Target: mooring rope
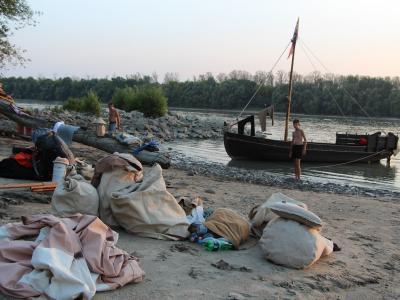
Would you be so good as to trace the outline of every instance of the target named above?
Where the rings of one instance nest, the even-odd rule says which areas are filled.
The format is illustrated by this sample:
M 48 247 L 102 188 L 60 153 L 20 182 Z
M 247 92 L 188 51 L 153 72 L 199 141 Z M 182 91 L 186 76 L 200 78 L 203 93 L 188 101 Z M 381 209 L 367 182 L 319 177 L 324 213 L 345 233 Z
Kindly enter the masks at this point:
M 329 167 L 333 167 L 338 166 L 345 165 L 357 162 L 368 158 L 371 157 L 375 156 L 387 150 L 382 150 L 380 151 L 367 156 L 354 160 L 342 163 L 330 165 L 324 165 L 315 167 L 311 167 L 303 168 L 305 170 L 317 169 Z

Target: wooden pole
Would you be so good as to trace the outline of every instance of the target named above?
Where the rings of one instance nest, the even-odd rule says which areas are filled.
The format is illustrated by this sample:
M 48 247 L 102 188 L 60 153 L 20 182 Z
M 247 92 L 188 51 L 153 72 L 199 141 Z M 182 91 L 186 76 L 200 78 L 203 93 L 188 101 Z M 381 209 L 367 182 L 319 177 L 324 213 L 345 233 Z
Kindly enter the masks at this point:
M 287 101 L 288 99 L 287 106 L 286 117 L 285 122 L 285 126 L 284 141 L 287 142 L 288 134 L 288 126 L 290 117 L 291 107 L 292 90 L 292 86 L 293 82 L 292 83 L 293 71 L 294 63 L 295 51 L 297 39 L 299 22 L 299 18 L 297 21 L 295 32 L 292 41 L 292 45 L 293 49 L 292 56 L 290 73 L 289 82 L 288 92 Z
M 55 182 L 41 182 L 39 183 L 28 183 L 14 184 L 10 184 L 0 185 L 0 189 L 9 189 L 26 188 L 35 188 L 52 187 L 56 187 L 57 183 Z

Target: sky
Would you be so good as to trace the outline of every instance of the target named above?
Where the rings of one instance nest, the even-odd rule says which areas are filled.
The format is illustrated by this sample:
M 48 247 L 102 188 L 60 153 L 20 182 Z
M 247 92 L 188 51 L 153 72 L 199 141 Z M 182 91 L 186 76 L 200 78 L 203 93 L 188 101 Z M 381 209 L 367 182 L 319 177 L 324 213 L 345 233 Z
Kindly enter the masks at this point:
M 197 0 L 27 0 L 32 9 L 42 13 L 36 17 L 38 24 L 34 27 L 26 27 L 15 32 L 11 41 L 26 51 L 25 57 L 31 59 L 24 68 L 11 66 L 2 76 L 10 76 L 58 78 L 68 76 L 77 78 L 99 78 L 129 75 L 139 73 L 145 75 L 157 74 L 161 83 L 166 73 L 175 73 L 181 81 L 209 72 L 215 76 L 220 73 L 228 73 L 234 70 L 243 70 L 253 74 L 257 71 L 269 71 L 290 41 L 297 18 L 300 17 L 299 40 L 296 51 L 295 72 L 305 75 L 313 71 L 328 72 L 344 75 L 352 74 L 385 77 L 400 76 L 400 1 L 394 0 Z M 288 71 L 290 62 L 287 58 L 288 49 L 274 70 Z M 324 67 L 320 65 L 314 56 L 322 62 Z M 303 49 L 311 49 L 312 54 Z

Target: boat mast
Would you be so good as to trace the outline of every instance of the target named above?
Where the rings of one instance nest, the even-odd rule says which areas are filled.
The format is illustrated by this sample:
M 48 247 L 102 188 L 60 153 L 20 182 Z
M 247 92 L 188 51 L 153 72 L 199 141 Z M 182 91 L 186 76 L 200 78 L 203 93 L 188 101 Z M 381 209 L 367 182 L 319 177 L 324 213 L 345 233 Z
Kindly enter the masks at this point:
M 298 35 L 299 23 L 299 18 L 298 18 L 293 36 L 291 41 L 292 43 L 291 50 L 290 48 L 289 56 L 292 55 L 291 66 L 289 80 L 288 94 L 287 98 L 287 100 L 288 98 L 286 115 L 285 126 L 284 141 L 287 142 L 288 134 L 288 125 L 290 117 L 291 108 L 292 88 L 292 80 L 294 63 L 295 51 L 296 44 Z

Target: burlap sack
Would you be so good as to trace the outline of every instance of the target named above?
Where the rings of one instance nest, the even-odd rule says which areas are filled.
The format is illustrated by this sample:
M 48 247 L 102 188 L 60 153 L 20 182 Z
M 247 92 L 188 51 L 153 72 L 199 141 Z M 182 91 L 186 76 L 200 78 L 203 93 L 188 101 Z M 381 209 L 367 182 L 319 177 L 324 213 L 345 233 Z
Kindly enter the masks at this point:
M 307 268 L 317 261 L 321 257 L 328 255 L 333 252 L 333 242 L 323 237 L 317 229 L 308 227 L 295 221 L 278 217 L 277 218 L 269 222 L 265 228 L 262 236 L 260 240 L 261 247 L 266 258 L 276 264 L 292 268 L 299 269 Z
M 58 185 L 53 194 L 51 203 L 53 211 L 59 215 L 64 216 L 72 215 L 76 213 L 87 214 L 97 216 L 98 214 L 99 202 L 99 198 L 98 194 L 96 190 L 91 184 L 84 181 L 73 178 L 68 177 L 63 183 Z
M 304 208 L 307 209 L 307 205 L 299 201 L 293 199 L 279 192 L 271 195 L 263 204 L 255 206 L 251 210 L 248 215 L 251 225 L 251 233 L 255 238 L 260 238 L 267 223 L 276 217 L 276 214 L 269 209 L 275 204 L 284 202 L 288 203 L 292 203 Z
M 101 220 L 108 225 L 114 227 L 118 226 L 119 224 L 115 219 L 112 212 L 111 207 L 111 200 L 113 192 L 119 192 L 135 184 L 137 173 L 135 169 L 124 166 L 126 167 L 121 167 L 115 168 L 111 171 L 106 172 L 102 174 L 101 178 L 100 183 L 97 188 L 98 193 L 100 202 L 99 207 L 99 215 Z
M 241 244 L 248 239 L 250 228 L 249 223 L 245 219 L 235 212 L 229 209 L 223 208 L 219 208 L 208 218 L 204 224 L 208 229 L 230 241 L 234 246 L 237 250 Z
M 162 174 L 162 168 L 157 164 L 144 174 L 143 182 L 133 183 L 122 190 L 112 193 L 110 203 L 112 213 L 115 219 L 122 227 L 128 231 L 139 235 L 161 239 L 182 239 L 187 237 L 189 233 L 187 229 L 189 225 L 185 212 L 172 195 L 166 190 L 166 186 Z

